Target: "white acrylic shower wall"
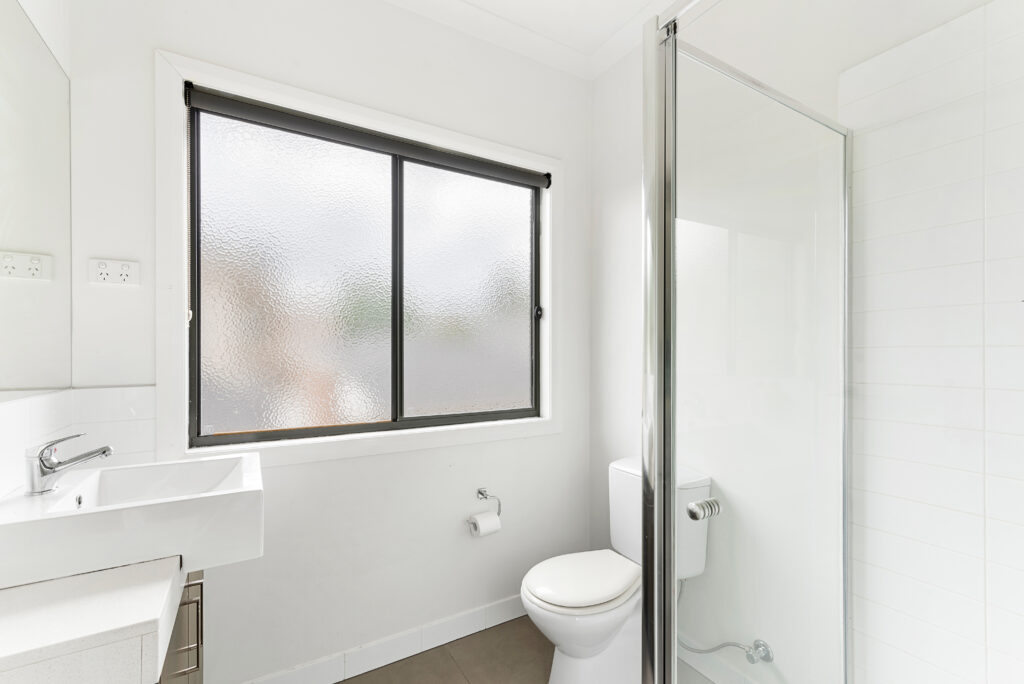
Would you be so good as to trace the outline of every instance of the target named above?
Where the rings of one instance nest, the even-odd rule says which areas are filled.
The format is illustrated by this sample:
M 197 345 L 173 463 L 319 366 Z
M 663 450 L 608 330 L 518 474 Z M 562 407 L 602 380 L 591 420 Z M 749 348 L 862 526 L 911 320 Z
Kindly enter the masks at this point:
M 853 472 L 852 567 L 853 653 L 857 684 L 1019 683 L 1024 666 L 1024 399 L 1024 135 L 1024 2 L 999 0 L 844 72 L 840 88 L 840 118 L 854 129 L 853 298 Z

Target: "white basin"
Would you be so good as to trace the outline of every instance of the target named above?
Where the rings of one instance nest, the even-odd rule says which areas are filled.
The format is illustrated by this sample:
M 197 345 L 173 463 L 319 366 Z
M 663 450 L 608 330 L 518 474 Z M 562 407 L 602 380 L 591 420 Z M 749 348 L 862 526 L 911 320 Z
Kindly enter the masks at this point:
M 0 588 L 178 555 L 184 571 L 198 570 L 262 556 L 263 539 L 263 490 L 259 454 L 252 453 L 159 463 L 68 472 L 59 479 L 56 492 L 30 497 L 17 492 L 0 500 Z

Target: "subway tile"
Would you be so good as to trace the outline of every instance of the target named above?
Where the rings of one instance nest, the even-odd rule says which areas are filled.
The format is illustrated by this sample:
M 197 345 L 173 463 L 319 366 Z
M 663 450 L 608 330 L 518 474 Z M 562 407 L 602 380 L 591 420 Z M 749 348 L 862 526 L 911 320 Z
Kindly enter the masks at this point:
M 990 475 L 1024 480 L 1024 435 L 1012 435 L 992 432 L 988 432 L 985 437 L 986 441 L 986 472 Z
M 1024 346 L 1002 346 L 998 347 L 987 347 L 985 354 L 985 383 L 987 388 L 998 389 L 1024 390 Z
M 1020 303 L 1024 298 L 1024 257 L 991 260 L 986 263 L 985 270 L 985 299 L 989 302 L 1015 302 Z
M 980 473 L 984 468 L 985 446 L 984 433 L 978 430 L 967 430 L 885 421 L 851 420 L 851 433 L 853 450 L 857 453 L 873 456 L 896 458 L 937 466 L 957 469 Z
M 1024 257 L 1024 213 L 1017 213 L 985 219 L 986 258 L 993 259 L 998 259 L 1014 257 Z
M 976 220 L 984 216 L 984 191 L 982 178 L 973 178 L 937 188 L 933 188 L 853 208 L 851 212 L 853 240 L 862 240 L 946 225 L 961 223 Z
M 1014 656 L 994 650 L 988 649 L 988 677 L 987 684 L 1021 684 L 1021 674 L 1024 670 L 1024 652 L 1018 651 Z
M 920 385 L 952 387 L 981 387 L 983 379 L 983 355 L 981 347 L 888 347 L 884 348 L 856 348 L 851 350 L 851 378 L 853 383 L 874 383 Z
M 894 421 L 946 427 L 980 430 L 984 427 L 983 394 L 981 389 L 927 387 L 892 385 L 854 384 L 852 388 L 852 418 Z
M 1024 526 L 989 518 L 986 525 L 987 547 L 987 560 L 991 563 L 995 563 L 1024 571 Z
M 1024 4 L 1017 0 L 995 0 L 985 5 L 986 17 L 986 42 L 991 45 L 1019 33 L 1024 32 Z
M 1024 570 L 1016 569 L 1001 565 L 989 563 L 987 569 L 988 602 L 1002 609 L 1024 616 Z
M 931 149 L 853 173 L 853 202 L 855 206 L 967 180 L 981 175 L 984 171 L 984 144 L 981 135 Z
M 983 477 L 979 474 L 906 461 L 862 455 L 854 455 L 853 486 L 869 492 L 896 497 L 981 516 L 985 510 L 985 487 Z M 961 526 L 972 533 L 977 531 L 980 542 L 980 530 L 975 530 L 973 524 L 964 522 Z M 896 508 L 896 503 L 876 500 L 872 505 L 885 504 Z M 928 517 L 931 511 L 924 511 L 919 514 Z M 920 539 L 918 535 L 908 535 Z
M 851 314 L 852 347 L 871 347 L 976 346 L 984 344 L 983 323 L 984 306 L 978 304 L 961 306 L 862 312 Z
M 1024 77 L 987 90 L 985 94 L 985 108 L 986 130 L 995 130 L 1024 121 Z
M 854 490 L 851 495 L 853 522 L 862 526 L 919 541 L 962 554 L 982 558 L 984 554 L 985 530 L 984 520 L 980 516 L 900 498 L 861 490 Z M 948 493 L 949 504 L 955 504 L 960 496 L 974 496 L 973 492 L 966 487 Z
M 884 605 L 948 631 L 978 642 L 984 642 L 985 626 L 985 604 L 910 577 L 882 568 L 855 561 L 852 565 L 852 593 L 876 603 Z
M 852 305 L 854 311 L 890 310 L 939 306 L 959 306 L 980 303 L 984 300 L 984 271 L 982 263 L 973 263 L 883 274 L 868 275 L 854 278 L 852 284 Z
M 986 51 L 985 86 L 991 88 L 1024 77 L 1024 33 L 1018 33 L 989 47 Z
M 942 106 L 934 110 L 917 115 L 899 122 L 863 133 L 854 132 L 852 162 L 854 171 L 861 170 L 982 134 L 984 129 L 984 97 L 978 94 Z
M 110 446 L 115 453 L 153 452 L 155 448 L 155 420 L 150 419 L 143 420 L 82 423 L 75 423 L 74 428 L 77 432 L 84 433 L 84 436 L 75 441 L 75 449 L 90 449 L 105 445 Z
M 840 77 L 839 88 L 839 102 L 844 105 L 898 84 L 942 66 L 959 57 L 982 48 L 984 43 L 984 11 L 978 10 L 966 14 L 935 29 L 914 38 L 843 72 Z
M 934 664 L 941 664 L 942 668 L 971 682 L 980 682 L 985 680 L 985 647 L 981 644 L 939 628 L 890 608 L 856 596 L 851 602 L 857 629 L 884 642 Z
M 860 631 L 854 631 L 851 654 L 855 661 L 855 674 L 854 681 L 858 684 L 967 684 L 967 680 L 939 668 L 898 648 L 891 646 Z
M 1024 434 L 1024 391 L 993 390 L 986 390 L 986 427 L 989 431 L 1012 434 Z
M 1024 166 L 1024 123 L 1014 125 L 988 132 L 985 137 L 984 165 L 986 174 L 993 174 L 1013 170 Z
M 151 419 L 155 418 L 155 386 L 139 386 L 135 387 L 85 388 L 72 390 L 74 418 L 76 422 L 89 423 Z
M 851 541 L 851 555 L 855 559 L 892 570 L 978 601 L 983 601 L 985 597 L 985 568 L 983 559 L 953 551 L 879 530 L 870 529 L 853 523 L 850 527 Z
M 1003 652 L 1015 656 L 1021 654 L 1024 641 L 1024 615 L 1012 612 L 990 605 L 988 611 L 988 645 L 990 649 Z
M 887 88 L 843 105 L 840 109 L 840 117 L 843 123 L 853 129 L 863 129 L 893 123 L 982 91 L 984 71 L 984 52 L 979 50 Z
M 987 484 L 985 497 L 986 505 L 986 514 L 989 518 L 1024 525 L 1024 480 L 999 477 L 989 475 L 986 479 Z
M 978 220 L 972 222 L 945 226 L 907 233 L 902 233 L 853 243 L 851 257 L 852 275 L 857 276 L 959 264 L 984 260 L 984 221 Z
M 1011 300 L 1009 301 L 990 303 L 985 306 L 985 329 L 986 343 L 990 345 L 1017 345 L 1024 344 L 1024 302 Z
M 1024 184 L 1024 167 L 995 174 L 986 177 L 985 211 L 987 216 L 995 216 L 1012 213 L 1024 212 L 1024 192 L 1020 192 Z

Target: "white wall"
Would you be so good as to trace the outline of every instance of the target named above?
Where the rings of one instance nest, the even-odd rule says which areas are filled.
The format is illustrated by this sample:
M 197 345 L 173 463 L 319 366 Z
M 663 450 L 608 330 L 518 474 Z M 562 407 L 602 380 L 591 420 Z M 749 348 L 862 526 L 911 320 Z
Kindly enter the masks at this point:
M 1024 662 L 1024 467 L 1024 143 L 1024 5 L 1017 0 L 999 0 L 848 70 L 842 75 L 840 114 L 855 129 L 853 241 L 853 507 L 853 649 L 857 683 L 1019 683 Z
M 71 33 L 70 22 L 70 0 L 17 0 L 24 10 L 66 74 L 71 75 L 70 52 Z
M 239 682 L 296 666 L 517 594 L 523 572 L 544 557 L 587 547 L 588 405 L 588 253 L 585 246 L 589 216 L 589 89 L 586 83 L 388 5 L 370 0 L 230 3 L 104 0 L 72 7 L 73 201 L 75 276 L 74 385 L 151 385 L 154 381 L 153 50 L 159 48 L 462 133 L 561 159 L 566 170 L 558 183 L 565 221 L 552 227 L 555 297 L 550 313 L 556 332 L 553 360 L 561 433 L 541 437 L 265 468 L 266 536 L 263 559 L 208 571 L 207 675 L 210 681 Z M 82 271 L 87 258 L 102 256 L 132 259 L 142 264 L 142 287 L 126 291 L 89 289 Z M 481 507 L 473 492 L 486 485 L 505 502 L 504 530 L 498 535 L 475 541 L 466 534 L 463 518 Z M 305 449 L 296 444 L 278 453 L 302 455 Z
M 618 458 L 641 456 L 641 360 L 643 338 L 642 315 L 642 228 L 641 181 L 642 132 L 642 65 L 639 47 L 593 82 L 593 227 L 590 235 L 592 311 L 591 315 L 590 478 L 590 544 L 595 548 L 609 547 L 608 494 L 607 465 Z

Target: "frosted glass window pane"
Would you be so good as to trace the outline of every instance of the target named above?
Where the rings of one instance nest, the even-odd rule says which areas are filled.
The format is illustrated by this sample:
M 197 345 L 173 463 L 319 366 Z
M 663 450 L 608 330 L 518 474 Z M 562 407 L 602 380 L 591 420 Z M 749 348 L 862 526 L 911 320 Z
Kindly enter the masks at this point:
M 404 414 L 410 416 L 436 415 L 527 408 L 532 406 L 531 252 L 532 248 L 532 189 L 517 186 L 409 162 L 404 163 Z
M 200 122 L 200 303 L 201 309 L 200 434 L 297 428 L 390 420 L 391 177 L 390 156 L 202 112 Z

